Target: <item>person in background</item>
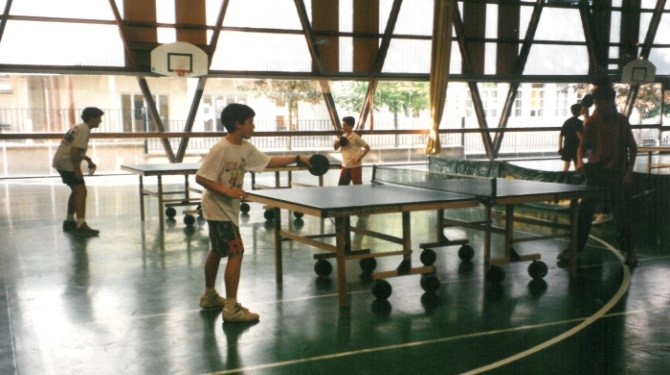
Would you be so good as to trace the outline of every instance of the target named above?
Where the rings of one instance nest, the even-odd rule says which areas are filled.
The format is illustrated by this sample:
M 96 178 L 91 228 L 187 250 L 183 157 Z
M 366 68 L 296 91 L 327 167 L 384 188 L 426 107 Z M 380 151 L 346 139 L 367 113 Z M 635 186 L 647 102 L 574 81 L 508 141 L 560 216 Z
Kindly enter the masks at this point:
M 627 265 L 634 267 L 639 263 L 632 244 L 632 225 L 630 212 L 631 190 L 633 179 L 633 169 L 637 153 L 637 147 L 628 118 L 618 113 L 615 102 L 616 92 L 608 80 L 602 79 L 595 83 L 593 93 L 595 105 L 594 113 L 584 123 L 584 134 L 577 153 L 578 170 L 585 169 L 587 186 L 600 187 L 605 190 L 606 196 L 616 224 L 617 235 L 616 236 Z M 600 198 L 583 198 L 579 207 L 578 220 L 578 252 L 583 251 L 591 228 L 595 207 Z M 570 253 L 567 249 L 558 255 L 559 262 L 570 260 Z M 583 163 L 583 157 L 587 158 L 587 164 Z
M 564 162 L 563 171 L 568 171 L 570 167 L 570 163 L 573 162 L 576 169 L 577 163 L 577 152 L 583 133 L 583 122 L 579 119 L 582 109 L 582 104 L 573 104 L 570 108 L 572 116 L 564 122 L 561 129 L 558 142 L 559 150 L 558 152 Z
M 310 159 L 305 156 L 283 156 L 271 157 L 263 153 L 247 140 L 253 136 L 255 126 L 254 121 L 255 113 L 252 108 L 242 104 L 233 103 L 225 107 L 221 114 L 221 121 L 228 133 L 223 139 L 214 145 L 204 159 L 196 174 L 196 182 L 205 188 L 201 204 L 203 215 L 208 224 L 211 247 L 204 265 L 205 291 L 200 300 L 199 304 L 202 309 L 223 308 L 223 322 L 253 322 L 259 320 L 259 315 L 242 306 L 237 299 L 244 248 L 239 229 L 240 200 L 247 196 L 243 188 L 244 176 L 247 171 L 261 172 L 268 167 L 286 166 L 295 163 L 311 167 Z M 228 257 L 224 275 L 226 298 L 222 298 L 215 289 L 215 283 L 221 259 Z
M 598 225 L 603 224 L 612 220 L 612 216 L 607 203 L 607 199 L 602 199 L 596 206 L 593 218 L 592 225 Z
M 355 119 L 351 116 L 347 116 L 342 119 L 343 134 L 334 144 L 334 150 L 341 150 L 343 162 L 338 185 L 348 185 L 351 183 L 358 185 L 362 184 L 362 160 L 370 152 L 370 146 L 357 134 L 352 131 L 355 124 Z
M 574 162 L 576 169 L 577 161 L 577 150 L 583 136 L 583 122 L 579 119 L 579 115 L 583 115 L 585 119 L 589 119 L 588 105 L 582 113 L 583 104 L 573 104 L 570 108 L 572 117 L 565 121 L 562 127 L 559 137 L 559 153 L 564 163 L 563 172 L 569 171 L 570 161 Z M 592 225 L 599 225 L 611 220 L 612 218 L 606 199 L 602 199 L 597 203 L 593 218 Z
M 53 158 L 52 165 L 58 172 L 62 180 L 71 190 L 68 200 L 66 218 L 62 225 L 63 231 L 77 236 L 84 237 L 99 236 L 99 231 L 89 227 L 85 220 L 87 191 L 81 167 L 81 163 L 84 159 L 88 165 L 89 175 L 94 173 L 96 166 L 86 154 L 90 137 L 91 130 L 99 127 L 103 111 L 95 107 L 87 107 L 82 111 L 81 118 L 83 123 L 78 124 L 69 129 L 63 138 Z

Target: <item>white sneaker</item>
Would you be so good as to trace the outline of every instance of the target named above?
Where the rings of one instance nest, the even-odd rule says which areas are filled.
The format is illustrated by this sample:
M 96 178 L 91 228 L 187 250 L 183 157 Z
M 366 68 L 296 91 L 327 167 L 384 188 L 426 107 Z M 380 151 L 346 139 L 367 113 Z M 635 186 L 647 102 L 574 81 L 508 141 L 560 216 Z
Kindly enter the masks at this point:
M 238 303 L 231 309 L 223 308 L 223 321 L 232 323 L 235 322 L 254 322 L 259 320 L 259 315 L 250 311 L 242 306 L 242 305 Z
M 202 295 L 199 303 L 200 307 L 204 309 L 220 309 L 224 307 L 225 303 L 225 299 L 217 294 L 211 297 L 206 294 Z
M 599 213 L 594 215 L 594 218 L 592 222 L 592 225 L 598 225 L 610 220 L 611 220 L 611 215 Z

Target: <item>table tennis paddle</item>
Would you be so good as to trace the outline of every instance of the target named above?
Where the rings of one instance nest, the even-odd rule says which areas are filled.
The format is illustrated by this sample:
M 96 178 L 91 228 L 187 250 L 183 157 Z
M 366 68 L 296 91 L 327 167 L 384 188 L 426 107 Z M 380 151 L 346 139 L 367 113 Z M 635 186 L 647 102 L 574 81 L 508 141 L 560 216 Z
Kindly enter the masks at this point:
M 340 137 L 340 146 L 345 147 L 348 145 L 348 138 L 344 135 Z
M 330 166 L 329 160 L 325 155 L 316 154 L 310 157 L 310 162 L 311 166 L 309 169 L 310 173 L 315 176 L 321 176 L 325 174 L 328 170 Z

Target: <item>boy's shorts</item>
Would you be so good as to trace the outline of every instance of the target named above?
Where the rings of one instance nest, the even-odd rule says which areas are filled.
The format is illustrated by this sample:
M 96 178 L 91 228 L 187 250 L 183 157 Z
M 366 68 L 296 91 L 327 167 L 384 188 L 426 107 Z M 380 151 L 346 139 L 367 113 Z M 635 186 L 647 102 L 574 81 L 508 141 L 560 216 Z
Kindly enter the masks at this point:
M 212 250 L 222 257 L 225 257 L 233 255 L 242 255 L 244 252 L 244 248 L 238 226 L 229 221 L 208 221 L 209 235 Z
M 57 170 L 60 175 L 63 182 L 65 184 L 69 186 L 81 185 L 85 185 L 85 183 L 82 175 L 82 179 L 78 179 L 74 171 L 69 171 Z

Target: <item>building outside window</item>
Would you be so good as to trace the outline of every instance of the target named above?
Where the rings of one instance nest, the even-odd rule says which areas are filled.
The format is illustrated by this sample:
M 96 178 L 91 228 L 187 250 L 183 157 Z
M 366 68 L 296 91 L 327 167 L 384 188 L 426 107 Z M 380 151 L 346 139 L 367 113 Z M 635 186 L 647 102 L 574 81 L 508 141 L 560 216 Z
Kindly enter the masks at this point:
M 152 131 L 151 120 L 151 116 L 147 108 L 143 95 L 139 94 L 121 94 L 121 107 L 123 126 L 123 132 L 139 132 Z M 169 124 L 167 123 L 169 114 L 168 95 L 155 95 L 153 97 L 156 103 L 159 114 L 164 125 L 167 128 Z
M 555 111 L 555 115 L 558 117 L 567 117 L 571 115 L 569 112 L 569 108 L 571 105 L 569 92 L 570 88 L 568 85 L 558 85 L 556 90 Z
M 544 84 L 531 84 L 530 103 L 530 117 L 540 117 L 544 115 Z
M 216 95 L 208 94 L 203 96 L 201 108 L 203 119 L 203 127 L 204 131 L 224 131 L 224 127 L 220 120 L 221 111 L 229 104 L 234 103 L 246 104 L 247 100 L 246 95 L 234 94 L 224 94 Z

